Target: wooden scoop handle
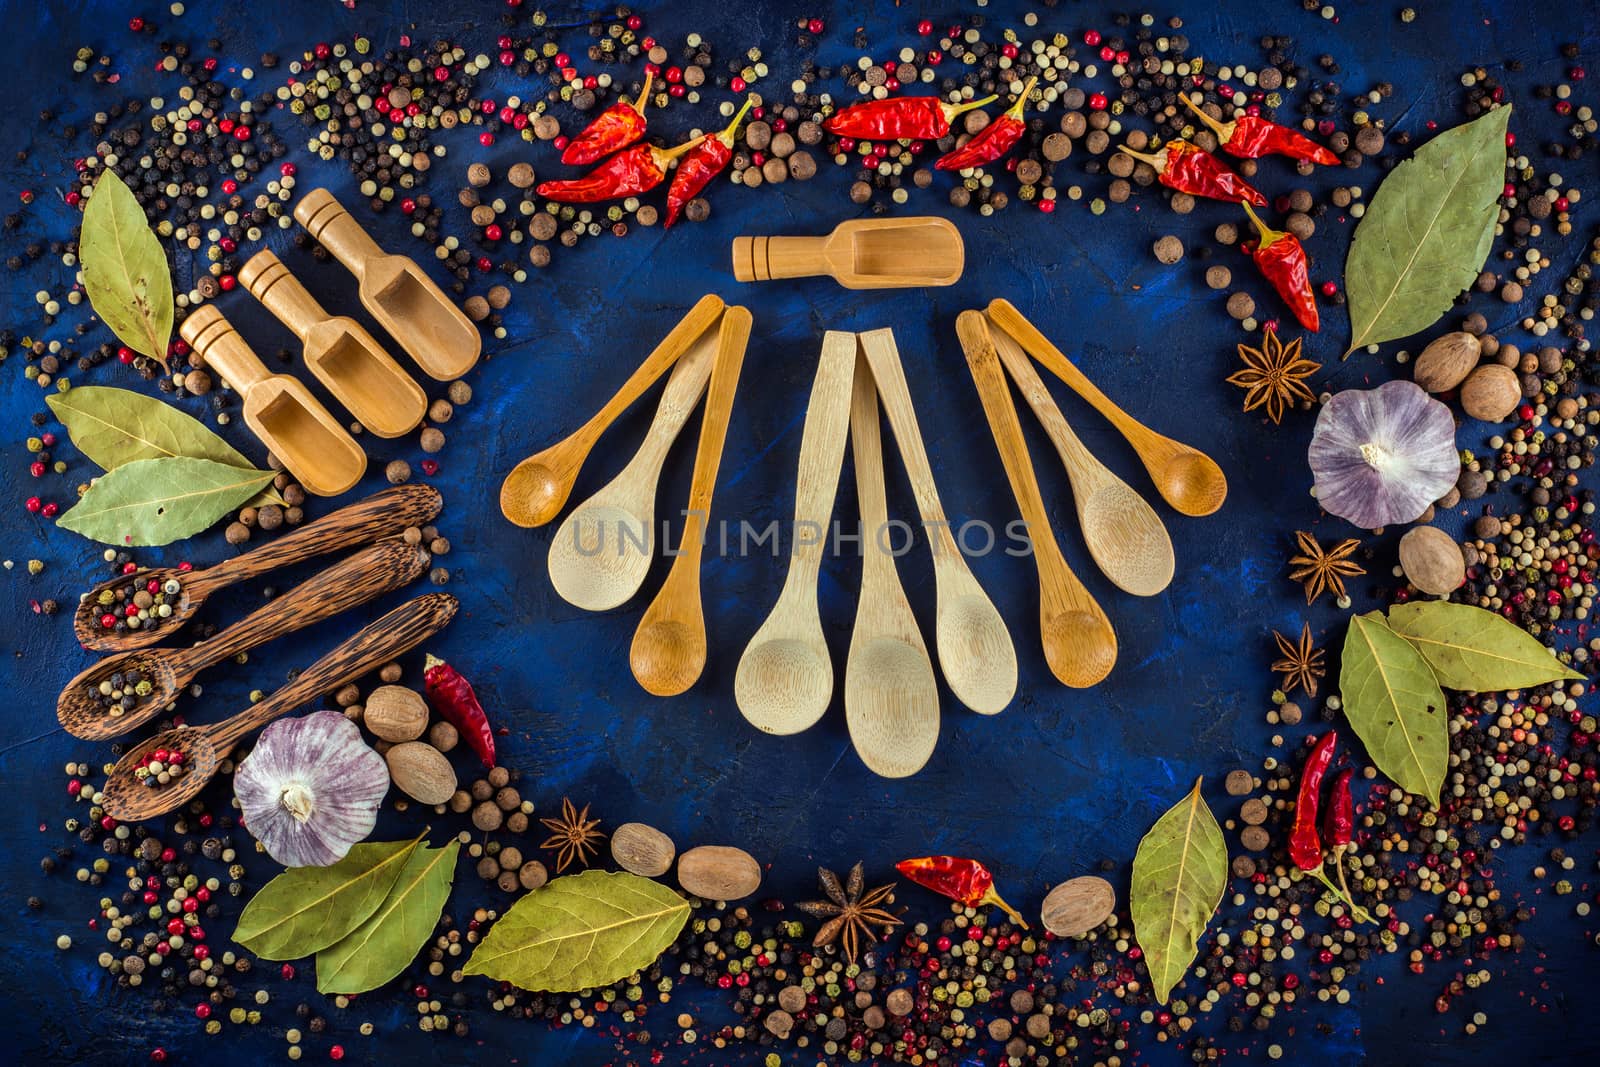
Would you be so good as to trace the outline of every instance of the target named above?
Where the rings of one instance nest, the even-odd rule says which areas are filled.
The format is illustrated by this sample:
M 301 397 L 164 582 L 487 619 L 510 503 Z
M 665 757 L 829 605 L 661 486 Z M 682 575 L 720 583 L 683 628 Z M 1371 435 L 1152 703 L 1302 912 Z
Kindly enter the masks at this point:
M 329 318 L 325 310 L 271 250 L 262 250 L 252 257 L 237 274 L 238 282 L 303 341 L 314 327 Z
M 292 681 L 252 707 L 207 729 L 218 754 L 229 752 L 244 737 L 282 715 L 335 690 L 412 649 L 447 625 L 458 611 L 458 600 L 447 593 L 429 593 L 403 604 L 362 629 L 310 665 Z
M 255 384 L 270 377 L 271 373 L 249 345 L 214 305 L 204 304 L 190 314 L 181 325 L 180 334 L 202 360 L 213 369 L 242 396 Z
M 734 239 L 732 254 L 734 275 L 737 281 L 746 282 L 798 278 L 832 274 L 832 270 L 826 258 L 827 237 L 791 237 L 741 236 Z
M 348 269 L 360 279 L 369 260 L 384 256 L 383 250 L 327 189 L 318 188 L 301 197 L 294 210 L 294 217 L 309 234 L 331 252 Z

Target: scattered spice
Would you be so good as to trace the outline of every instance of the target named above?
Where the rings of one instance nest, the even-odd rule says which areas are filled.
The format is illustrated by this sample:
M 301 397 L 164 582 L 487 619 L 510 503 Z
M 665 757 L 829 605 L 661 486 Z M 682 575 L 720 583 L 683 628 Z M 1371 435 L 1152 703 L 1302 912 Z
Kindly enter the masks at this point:
M 429 655 L 424 665 L 424 685 L 429 703 L 442 718 L 454 726 L 487 768 L 495 767 L 495 746 L 493 729 L 470 683 L 450 665 L 437 657 Z
M 1303 689 L 1309 697 L 1316 697 L 1319 679 L 1325 675 L 1324 651 L 1314 646 L 1309 622 L 1305 622 L 1298 640 L 1292 640 L 1274 630 L 1274 636 L 1281 657 L 1270 668 L 1281 675 L 1280 689 L 1284 695 L 1291 695 L 1297 689 Z
M 839 940 L 848 962 L 856 963 L 862 941 L 870 944 L 884 937 L 900 924 L 900 920 L 883 906 L 894 902 L 894 882 L 868 891 L 865 887 L 863 862 L 858 861 L 851 869 L 844 884 L 830 869 L 818 867 L 818 881 L 828 899 L 822 901 L 804 902 L 796 906 L 805 913 L 825 920 L 812 939 L 813 946 L 821 947 Z
M 553 833 L 539 846 L 544 850 L 556 852 L 556 869 L 558 873 L 564 872 L 568 866 L 575 862 L 582 866 L 588 866 L 590 856 L 597 853 L 597 844 L 607 836 L 597 830 L 601 820 L 588 818 L 589 808 L 588 803 L 579 811 L 568 798 L 563 797 L 561 816 L 541 818 L 540 822 Z
M 903 860 L 896 864 L 896 870 L 916 884 L 953 899 L 969 907 L 988 905 L 999 907 L 1018 925 L 1025 929 L 1028 925 L 1018 912 L 1005 902 L 993 888 L 993 875 L 984 864 L 976 860 L 943 855 Z
M 1119 146 L 1119 151 L 1151 167 L 1162 184 L 1179 192 L 1195 196 L 1232 202 L 1246 201 L 1259 207 L 1267 206 L 1267 199 L 1243 179 L 1212 155 L 1191 142 L 1180 139 L 1169 142 L 1159 156 L 1137 151 L 1127 145 Z
M 1344 601 L 1348 596 L 1344 583 L 1345 578 L 1365 574 L 1366 570 L 1349 557 L 1362 545 L 1357 538 L 1348 538 L 1326 550 L 1310 532 L 1297 531 L 1295 537 L 1300 552 L 1289 559 L 1290 572 L 1289 577 L 1304 584 L 1307 605 L 1312 604 L 1325 591 L 1330 592 L 1337 600 Z
M 1247 253 L 1302 326 L 1314 333 L 1320 330 L 1320 318 L 1313 289 L 1309 277 L 1309 266 L 1305 249 L 1294 234 L 1269 228 L 1259 219 L 1247 199 L 1241 203 L 1258 233 L 1258 240 L 1242 242 L 1240 248 Z
M 1285 408 L 1298 403 L 1308 405 L 1315 401 L 1315 397 L 1305 382 L 1322 367 L 1302 354 L 1302 339 L 1297 337 L 1286 345 L 1281 342 L 1275 330 L 1269 327 L 1263 331 L 1263 342 L 1259 349 L 1239 343 L 1238 354 L 1245 367 L 1227 378 L 1227 383 L 1245 389 L 1244 413 L 1263 407 L 1274 424 L 1279 425 Z
M 186 770 L 186 754 L 181 750 L 160 748 L 142 756 L 133 769 L 134 775 L 144 786 L 154 788 L 167 786 L 182 776 Z

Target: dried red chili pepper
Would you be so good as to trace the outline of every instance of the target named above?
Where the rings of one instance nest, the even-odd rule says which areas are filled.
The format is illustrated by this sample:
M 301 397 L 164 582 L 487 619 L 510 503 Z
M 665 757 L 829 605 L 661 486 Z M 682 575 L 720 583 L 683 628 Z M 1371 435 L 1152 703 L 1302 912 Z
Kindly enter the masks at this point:
M 1020 139 L 1026 128 L 1022 115 L 1032 90 L 1037 81 L 1036 77 L 1029 80 L 1009 109 L 978 132 L 964 145 L 941 157 L 936 163 L 938 170 L 957 171 L 980 166 L 1003 157 Z
M 1015 922 L 1025 929 L 1029 926 L 1021 915 L 1001 898 L 993 887 L 993 875 L 980 861 L 944 855 L 907 859 L 896 864 L 897 871 L 914 883 L 974 908 L 986 905 L 998 906 Z
M 613 155 L 581 178 L 541 182 L 536 189 L 538 194 L 548 199 L 568 203 L 592 203 L 641 194 L 658 186 L 665 178 L 672 161 L 690 151 L 705 139 L 704 135 L 669 150 L 663 150 L 648 144 L 641 144 Z
M 844 108 L 825 121 L 825 130 L 839 136 L 872 140 L 936 140 L 947 135 L 953 117 L 991 102 L 997 97 L 990 96 L 957 104 L 950 104 L 932 96 L 890 97 L 865 101 Z
M 589 165 L 636 142 L 645 135 L 647 121 L 643 113 L 650 94 L 653 73 L 647 69 L 645 83 L 636 103 L 619 101 L 607 108 L 578 135 L 570 141 L 561 154 L 561 163 L 569 165 Z
M 1349 887 L 1342 856 L 1353 848 L 1354 808 L 1351 786 L 1354 770 L 1347 767 L 1336 775 L 1330 787 L 1326 812 L 1323 822 L 1323 837 L 1335 864 L 1344 901 L 1357 921 L 1369 923 L 1374 921 L 1364 909 L 1355 903 Z
M 442 718 L 453 725 L 487 768 L 495 767 L 495 749 L 494 734 L 487 717 L 470 683 L 450 665 L 430 654 L 425 660 L 424 683 L 429 702 Z
M 1318 816 L 1321 794 L 1321 783 L 1333 759 L 1337 744 L 1337 732 L 1331 729 L 1315 745 L 1302 771 L 1289 843 L 1290 857 L 1301 870 L 1321 876 L 1323 868 L 1323 845 L 1318 829 Z
M 1261 221 L 1247 202 L 1241 201 L 1259 233 L 1259 241 L 1243 241 L 1240 246 L 1253 260 L 1263 276 L 1273 287 L 1305 328 L 1313 332 L 1319 332 L 1320 317 L 1309 275 L 1307 255 L 1298 238 L 1290 233 L 1270 229 Z
M 1150 165 L 1156 172 L 1161 183 L 1177 191 L 1196 196 L 1232 201 L 1246 199 L 1260 207 L 1266 207 L 1267 199 L 1223 163 L 1191 142 L 1180 139 L 1168 142 L 1160 156 L 1135 151 L 1125 146 L 1119 146 L 1120 151 Z
M 1217 135 L 1220 145 L 1231 154 L 1244 158 L 1259 158 L 1266 155 L 1278 155 L 1325 165 L 1337 165 L 1341 160 L 1331 151 L 1291 129 L 1251 115 L 1242 115 L 1227 123 L 1219 122 L 1181 93 L 1179 98 Z
M 705 139 L 679 163 L 668 190 L 667 207 L 663 228 L 671 228 L 688 202 L 697 196 L 731 162 L 735 134 L 740 123 L 754 102 L 754 97 L 750 95 L 731 121 L 722 131 Z

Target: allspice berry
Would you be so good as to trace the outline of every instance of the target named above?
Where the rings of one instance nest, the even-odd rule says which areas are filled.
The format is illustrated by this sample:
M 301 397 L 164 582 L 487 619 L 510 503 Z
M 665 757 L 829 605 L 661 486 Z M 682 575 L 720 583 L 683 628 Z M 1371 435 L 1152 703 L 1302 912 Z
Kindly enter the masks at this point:
M 1410 530 L 1401 538 L 1398 551 L 1401 567 L 1406 577 L 1417 589 L 1426 594 L 1442 596 L 1453 592 L 1465 579 L 1465 560 L 1458 544 L 1449 534 L 1435 526 L 1419 526 Z
M 1184 257 L 1184 247 L 1180 239 L 1172 235 L 1165 235 L 1158 239 L 1153 246 L 1154 255 L 1159 262 L 1165 265 L 1171 265 L 1176 263 Z
M 1501 422 L 1510 414 L 1522 398 L 1521 382 L 1514 370 L 1498 363 L 1487 363 L 1475 368 L 1461 386 L 1460 397 L 1462 408 L 1471 417 L 1488 422 Z
M 397 459 L 389 462 L 385 468 L 385 476 L 390 485 L 399 485 L 408 482 L 413 474 L 407 461 Z

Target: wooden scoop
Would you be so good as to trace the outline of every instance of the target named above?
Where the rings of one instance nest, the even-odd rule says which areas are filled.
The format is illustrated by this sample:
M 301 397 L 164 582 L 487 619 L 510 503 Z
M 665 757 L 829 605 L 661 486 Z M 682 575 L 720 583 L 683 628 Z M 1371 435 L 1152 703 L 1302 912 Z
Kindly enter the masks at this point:
M 408 527 L 425 525 L 437 516 L 443 504 L 439 492 L 431 486 L 416 484 L 391 488 L 331 513 L 269 543 L 211 567 L 185 572 L 174 566 L 139 570 L 135 576 L 119 575 L 96 585 L 84 595 L 74 616 L 74 634 L 87 650 L 106 652 L 145 648 L 166 639 L 188 621 L 212 592 L 301 561 L 347 547 L 365 544 L 398 535 Z M 100 593 L 125 587 L 136 576 L 140 582 L 177 579 L 182 586 L 171 616 L 151 625 L 119 633 L 100 627 L 99 618 L 107 609 L 97 604 Z
M 643 688 L 656 696 L 671 696 L 687 691 L 701 675 L 706 661 L 707 647 L 700 591 L 700 567 L 705 529 L 738 379 L 751 329 L 751 315 L 744 307 L 729 306 L 723 314 L 695 460 L 685 524 L 677 556 L 664 583 L 641 620 L 630 646 L 630 668 Z
M 839 224 L 827 237 L 786 237 L 742 236 L 734 239 L 732 251 L 734 277 L 741 282 L 764 281 L 827 275 L 849 289 L 871 289 L 949 286 L 961 278 L 965 250 L 958 230 L 949 220 L 937 217 L 852 219 Z
M 832 515 L 850 415 L 851 388 L 858 345 L 854 334 L 829 330 L 824 336 L 821 355 L 808 405 L 800 449 L 792 546 L 788 572 L 779 598 L 745 650 L 738 665 L 734 688 L 736 703 L 745 718 L 761 730 L 775 734 L 793 734 L 809 728 L 825 714 L 833 693 L 833 671 L 819 615 L 817 580 Z
M 510 522 L 523 527 L 536 527 L 553 520 L 565 504 L 581 466 L 605 429 L 692 346 L 724 311 L 722 299 L 709 294 L 699 300 L 625 382 L 615 395 L 583 426 L 563 440 L 519 462 L 503 482 L 500 495 L 501 511 Z
M 321 496 L 337 496 L 355 485 L 365 472 L 366 456 L 361 447 L 300 381 L 288 375 L 270 373 L 251 348 L 213 305 L 205 304 L 193 312 L 183 323 L 179 332 L 208 365 L 218 372 L 241 396 L 246 424 L 308 492 Z
M 1222 505 L 1227 493 L 1226 477 L 1216 463 L 1202 452 L 1147 429 L 1107 397 L 1051 344 L 1010 302 L 997 298 L 987 306 L 988 317 L 1112 423 L 1132 446 L 1164 499 L 1182 514 L 1199 517 L 1213 513 Z
M 357 321 L 345 316 L 330 316 L 270 250 L 261 250 L 237 274 L 240 283 L 302 340 L 306 366 L 367 430 L 386 439 L 401 436 L 419 424 L 426 411 L 426 397 L 421 388 Z
M 385 253 L 328 190 L 319 188 L 304 195 L 295 206 L 294 218 L 358 278 L 361 304 L 429 376 L 445 382 L 462 376 L 477 362 L 481 347 L 481 334 L 463 312 L 410 257 Z
M 65 686 L 58 700 L 58 719 L 67 732 L 87 740 L 105 740 L 133 730 L 161 714 L 200 671 L 260 645 L 361 604 L 411 582 L 427 568 L 430 556 L 424 549 L 393 539 L 368 547 L 316 575 L 203 642 L 184 649 L 132 650 L 107 657 L 80 673 Z M 102 681 L 136 670 L 154 687 L 133 706 L 112 714 L 92 692 Z
M 1041 633 L 1046 659 L 1054 675 L 1066 685 L 1080 689 L 1096 684 L 1108 674 L 1116 661 L 1117 647 L 1115 632 L 1101 608 L 1069 567 L 1059 549 L 1045 509 L 1014 406 L 983 313 L 968 310 L 957 317 L 957 331 L 1010 482 L 1027 526 L 1039 575 Z
M 430 593 L 407 602 L 366 626 L 301 672 L 293 681 L 231 718 L 204 727 L 183 726 L 162 732 L 130 749 L 109 773 L 104 789 L 104 809 L 110 816 L 124 822 L 150 819 L 180 807 L 195 797 L 214 775 L 222 761 L 243 738 L 283 715 L 332 692 L 416 647 L 450 622 L 459 607 L 455 598 L 446 593 Z M 133 773 L 141 758 L 158 749 L 177 750 L 185 754 L 186 773 L 165 787 L 145 787 Z

